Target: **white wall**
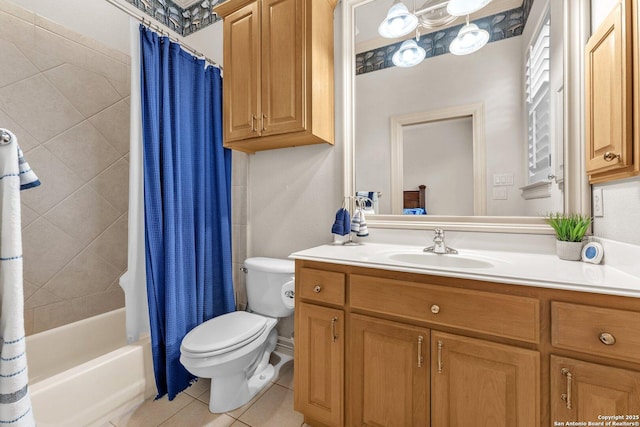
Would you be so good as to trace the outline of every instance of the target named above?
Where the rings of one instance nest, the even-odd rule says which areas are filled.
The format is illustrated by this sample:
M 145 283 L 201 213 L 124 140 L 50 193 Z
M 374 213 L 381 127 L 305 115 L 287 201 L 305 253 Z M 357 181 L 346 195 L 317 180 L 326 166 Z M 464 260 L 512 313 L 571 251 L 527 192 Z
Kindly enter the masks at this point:
M 380 201 L 381 212 L 390 212 L 390 127 L 389 120 L 392 115 L 434 110 L 483 102 L 485 109 L 485 124 L 487 152 L 487 194 L 492 195 L 492 174 L 514 174 L 514 187 L 508 187 L 508 200 L 487 200 L 487 215 L 523 215 L 524 203 L 517 188 L 524 185 L 524 155 L 522 93 L 521 37 L 514 37 L 506 40 L 490 43 L 474 54 L 458 57 L 448 54 L 427 59 L 417 66 L 406 69 L 394 67 L 356 76 L 356 186 L 360 189 L 380 191 L 384 194 Z
M 640 245 L 640 202 L 640 177 L 602 184 L 594 185 L 593 189 L 602 189 L 603 197 L 604 216 L 594 218 L 594 232 L 596 236 L 633 244 Z M 593 32 L 613 8 L 617 4 L 617 0 L 592 0 L 591 20 Z
M 473 138 L 472 118 L 468 117 L 403 127 L 403 180 L 404 190 L 415 190 L 422 184 L 427 185 L 426 194 L 426 210 L 429 215 L 474 215 Z

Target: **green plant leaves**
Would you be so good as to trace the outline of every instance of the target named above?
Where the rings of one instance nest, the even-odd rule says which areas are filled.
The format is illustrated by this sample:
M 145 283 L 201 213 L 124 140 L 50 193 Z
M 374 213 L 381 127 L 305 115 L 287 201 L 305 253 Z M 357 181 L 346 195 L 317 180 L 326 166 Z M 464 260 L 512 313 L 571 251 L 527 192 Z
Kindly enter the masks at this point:
M 557 240 L 575 242 L 580 242 L 591 225 L 591 218 L 585 215 L 577 214 L 549 213 L 546 220 L 556 233 Z

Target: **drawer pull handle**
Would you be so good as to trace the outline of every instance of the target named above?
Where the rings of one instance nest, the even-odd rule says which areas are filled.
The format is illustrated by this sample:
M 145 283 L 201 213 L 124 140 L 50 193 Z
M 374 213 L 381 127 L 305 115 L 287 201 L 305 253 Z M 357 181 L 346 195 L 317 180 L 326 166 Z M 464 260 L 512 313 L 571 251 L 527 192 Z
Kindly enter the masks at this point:
M 621 155 L 610 152 L 606 152 L 605 154 L 604 152 L 603 159 L 608 162 L 609 162 L 615 159 L 620 159 L 621 157 Z
M 566 393 L 561 395 L 561 399 L 566 402 L 566 409 L 572 409 L 572 375 L 570 371 L 566 368 L 562 368 L 561 371 L 562 375 L 566 376 Z
M 440 307 L 437 305 L 435 304 L 431 306 L 431 309 L 430 309 L 433 314 L 438 314 L 440 310 Z
M 262 113 L 261 126 L 261 131 L 266 131 L 266 128 L 264 123 L 267 118 L 267 115 L 263 114 Z
M 437 359 L 438 373 L 442 373 L 443 371 L 443 366 L 442 353 L 443 343 L 440 339 L 437 343 Z
M 316 285 L 313 289 L 314 292 L 316 293 L 320 293 L 321 289 L 321 286 L 320 285 Z
M 338 321 L 338 317 L 333 317 L 331 321 L 331 326 L 332 342 L 336 342 L 337 338 L 338 338 L 336 332 L 336 322 Z
M 606 345 L 611 345 L 615 344 L 616 340 L 614 336 L 612 334 L 605 332 L 604 332 L 600 334 L 599 338 L 602 343 Z
M 423 336 L 419 336 L 418 339 L 418 351 L 417 349 L 418 356 L 417 367 L 420 368 L 422 367 L 423 361 L 422 350 Z

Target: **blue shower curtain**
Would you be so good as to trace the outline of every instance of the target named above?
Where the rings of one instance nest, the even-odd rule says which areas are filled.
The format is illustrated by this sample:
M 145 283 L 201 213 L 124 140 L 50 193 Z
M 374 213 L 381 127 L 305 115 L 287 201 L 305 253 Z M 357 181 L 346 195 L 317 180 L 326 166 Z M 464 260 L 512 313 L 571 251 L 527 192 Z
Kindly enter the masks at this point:
M 145 231 L 147 288 L 154 367 L 158 398 L 168 393 L 170 400 L 187 387 L 194 378 L 179 362 L 181 340 L 192 328 L 211 318 L 235 310 L 232 280 L 230 187 L 231 153 L 222 147 L 222 95 L 220 70 L 205 63 L 182 50 L 179 45 L 141 26 L 141 76 L 144 170 Z

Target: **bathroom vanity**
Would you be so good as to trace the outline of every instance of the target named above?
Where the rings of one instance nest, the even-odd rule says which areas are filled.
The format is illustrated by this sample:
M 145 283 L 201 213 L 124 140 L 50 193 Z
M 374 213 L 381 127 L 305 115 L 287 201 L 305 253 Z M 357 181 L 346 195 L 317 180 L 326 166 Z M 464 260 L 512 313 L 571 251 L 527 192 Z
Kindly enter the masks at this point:
M 541 254 L 515 255 L 463 251 L 458 255 L 423 254 L 421 248 L 394 247 L 390 245 L 369 244 L 358 248 L 323 246 L 292 254 L 296 261 L 295 352 L 295 408 L 311 426 L 465 426 L 469 425 L 520 426 L 566 425 L 567 421 L 600 422 L 603 416 L 620 415 L 632 423 L 640 420 L 640 279 L 606 266 L 593 266 Z

